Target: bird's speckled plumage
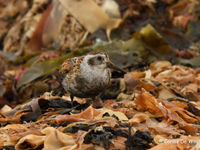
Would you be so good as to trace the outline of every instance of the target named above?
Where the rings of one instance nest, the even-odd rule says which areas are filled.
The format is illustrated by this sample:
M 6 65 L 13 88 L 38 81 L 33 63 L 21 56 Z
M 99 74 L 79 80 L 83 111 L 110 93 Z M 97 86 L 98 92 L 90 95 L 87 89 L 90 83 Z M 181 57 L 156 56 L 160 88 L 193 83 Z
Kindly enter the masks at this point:
M 63 64 L 60 70 L 61 74 L 66 74 L 62 82 L 63 88 L 64 86 L 65 91 L 69 92 L 71 96 L 77 96 L 82 98 L 93 97 L 97 96 L 101 92 L 104 90 L 109 83 L 110 82 L 111 74 L 110 68 L 107 65 L 110 61 L 108 57 L 105 53 L 99 53 L 95 54 L 89 54 L 84 56 L 67 59 Z

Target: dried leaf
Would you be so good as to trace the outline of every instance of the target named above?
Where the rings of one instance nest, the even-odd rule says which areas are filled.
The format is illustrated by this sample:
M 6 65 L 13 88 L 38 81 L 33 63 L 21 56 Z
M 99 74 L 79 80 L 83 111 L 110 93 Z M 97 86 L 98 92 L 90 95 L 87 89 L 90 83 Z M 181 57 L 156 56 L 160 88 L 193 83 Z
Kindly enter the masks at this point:
M 134 101 L 135 103 L 138 107 L 140 109 L 145 110 L 143 109 L 147 110 L 152 113 L 159 114 L 161 113 L 160 109 L 157 107 L 158 101 L 150 94 L 143 89 L 142 90 L 141 94 L 137 97 L 135 101 Z
M 45 136 L 41 136 L 35 135 L 29 134 L 31 135 L 28 135 L 20 139 L 15 146 L 15 149 L 18 150 L 26 150 L 27 148 L 28 147 L 32 149 L 36 149 L 40 147 L 42 144 L 43 146 L 44 141 L 46 137 Z
M 128 119 L 124 114 L 124 113 L 116 111 L 114 111 L 107 109 L 103 109 L 105 110 L 101 113 L 103 114 L 107 113 L 111 116 L 115 115 L 120 121 L 124 120 L 128 120 Z M 100 114 L 99 118 L 101 116 Z
M 159 74 L 157 73 L 163 72 L 163 71 L 168 69 L 171 68 L 172 64 L 168 61 L 156 61 L 152 63 L 151 62 L 150 68 L 152 72 L 152 74 L 153 76 Z
M 74 138 L 71 136 L 63 133 L 56 129 L 52 127 L 48 127 L 46 128 L 41 132 L 46 135 L 46 137 L 44 141 L 44 150 L 53 150 L 58 149 L 56 150 L 69 149 L 74 149 L 78 146 L 77 145 Z
M 61 115 L 56 117 L 56 121 L 59 123 L 61 123 L 65 121 L 76 121 L 80 120 L 84 119 L 82 120 L 88 119 L 92 119 L 96 117 L 96 116 L 100 114 L 100 111 L 99 111 L 95 109 L 91 106 L 89 107 L 84 111 L 79 114 L 67 115 Z

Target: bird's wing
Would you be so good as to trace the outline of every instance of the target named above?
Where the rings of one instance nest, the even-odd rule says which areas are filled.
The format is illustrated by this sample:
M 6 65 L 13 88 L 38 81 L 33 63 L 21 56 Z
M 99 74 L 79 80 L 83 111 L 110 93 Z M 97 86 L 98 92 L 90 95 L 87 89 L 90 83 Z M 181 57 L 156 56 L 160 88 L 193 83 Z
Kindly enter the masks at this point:
M 74 59 L 67 59 L 62 65 L 59 71 L 61 74 L 65 74 L 72 70 L 74 65 Z

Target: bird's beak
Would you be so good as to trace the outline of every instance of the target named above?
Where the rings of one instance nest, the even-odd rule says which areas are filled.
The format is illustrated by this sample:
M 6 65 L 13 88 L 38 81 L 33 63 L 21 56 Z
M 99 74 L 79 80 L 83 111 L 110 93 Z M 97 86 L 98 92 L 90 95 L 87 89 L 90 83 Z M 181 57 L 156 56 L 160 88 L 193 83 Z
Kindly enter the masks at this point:
M 122 69 L 118 67 L 111 62 L 109 62 L 111 61 L 107 62 L 107 67 L 111 68 L 112 69 L 120 72 L 125 74 L 127 72 Z

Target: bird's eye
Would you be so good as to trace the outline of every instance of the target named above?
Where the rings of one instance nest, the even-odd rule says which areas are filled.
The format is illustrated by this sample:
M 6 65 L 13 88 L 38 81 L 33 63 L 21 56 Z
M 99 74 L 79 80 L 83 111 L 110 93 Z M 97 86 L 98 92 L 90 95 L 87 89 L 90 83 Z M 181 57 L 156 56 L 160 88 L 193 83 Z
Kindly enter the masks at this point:
M 102 61 L 103 59 L 103 57 L 99 56 L 97 58 L 98 61 Z

